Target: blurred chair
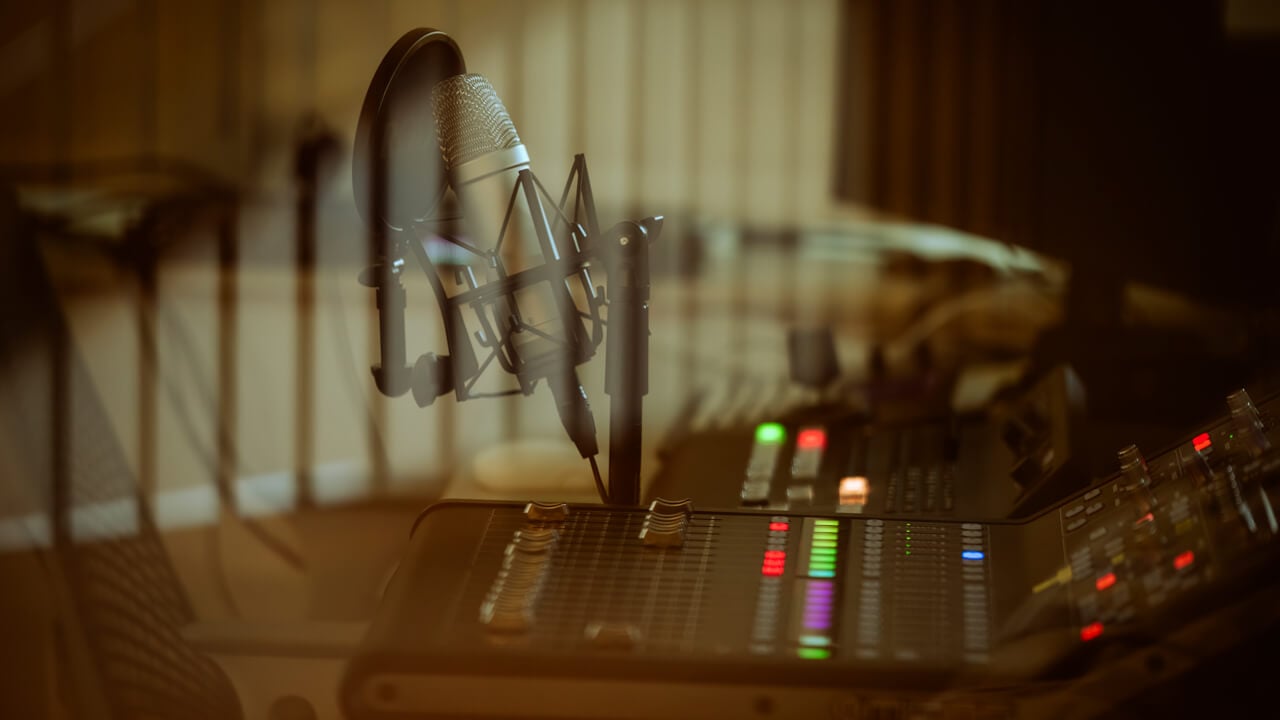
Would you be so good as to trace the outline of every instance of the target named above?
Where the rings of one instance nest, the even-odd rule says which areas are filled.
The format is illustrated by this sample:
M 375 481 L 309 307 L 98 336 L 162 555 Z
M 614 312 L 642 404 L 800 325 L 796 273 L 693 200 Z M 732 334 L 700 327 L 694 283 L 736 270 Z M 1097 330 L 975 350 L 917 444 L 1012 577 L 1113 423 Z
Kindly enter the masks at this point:
M 38 251 L 39 229 L 18 212 L 13 196 L 1 196 L 0 209 L 0 430 L 18 452 L 11 465 L 20 469 L 3 490 L 35 501 L 35 507 L 21 508 L 6 502 L 7 512 L 32 512 L 48 520 L 32 526 L 49 530 L 30 538 L 45 570 L 54 625 L 55 693 L 69 716 L 77 718 L 183 720 L 228 720 L 242 717 L 239 701 L 222 669 L 185 640 L 179 630 L 195 618 L 82 359 L 75 351 Z

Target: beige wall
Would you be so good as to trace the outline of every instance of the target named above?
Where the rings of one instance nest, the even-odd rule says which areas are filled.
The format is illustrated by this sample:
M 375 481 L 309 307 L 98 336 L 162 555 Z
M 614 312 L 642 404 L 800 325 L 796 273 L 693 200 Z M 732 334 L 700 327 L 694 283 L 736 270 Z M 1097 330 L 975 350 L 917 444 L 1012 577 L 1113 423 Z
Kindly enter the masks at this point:
M 400 33 L 420 25 L 445 29 L 459 41 L 471 70 L 489 76 L 504 99 L 534 157 L 535 169 L 549 185 L 559 185 L 575 152 L 587 152 L 601 204 L 675 213 L 684 210 L 771 223 L 826 209 L 830 195 L 838 21 L 837 0 L 387 0 L 363 2 L 328 0 L 58 0 L 27 9 L 15 3 L 0 16 L 0 95 L 11 110 L 0 117 L 0 155 L 6 163 L 66 162 L 156 154 L 189 160 L 257 189 L 283 188 L 289 177 L 289 151 L 302 117 L 314 110 L 346 140 L 352 137 L 365 87 L 383 53 Z
M 546 391 L 519 400 L 457 403 L 446 397 L 425 411 L 404 398 L 381 398 L 367 372 L 378 356 L 373 294 L 354 281 L 364 245 L 350 190 L 349 149 L 365 89 L 385 50 L 406 30 L 423 25 L 447 29 L 461 45 L 471 70 L 487 75 L 506 102 L 546 186 L 559 188 L 575 152 L 586 152 L 604 223 L 634 213 L 679 215 L 774 224 L 827 208 L 833 150 L 837 1 L 503 0 L 340 2 L 332 0 L 145 0 L 55 0 L 43 6 L 0 8 L 0 94 L 9 110 L 0 114 L 0 165 L 71 163 L 63 178 L 91 183 L 86 162 L 157 155 L 185 160 L 237 181 L 243 190 L 237 237 L 240 265 L 231 280 L 235 296 L 232 409 L 229 424 L 236 477 L 252 479 L 266 498 L 241 498 L 243 512 L 272 506 L 271 494 L 293 484 L 299 365 L 313 361 L 314 469 L 319 497 L 425 491 L 423 479 L 450 473 L 497 438 L 538 436 L 567 445 Z M 155 319 L 157 366 L 152 444 L 144 442 L 140 417 L 142 341 L 137 284 L 127 269 L 94 268 L 96 260 L 57 247 L 50 257 L 76 340 L 132 467 L 150 468 L 157 489 L 210 494 L 217 444 L 220 352 L 217 259 L 212 230 L 198 227 L 185 245 L 162 257 Z M 292 181 L 292 145 L 304 116 L 318 113 L 345 143 L 342 164 L 322 198 L 312 344 L 298 348 Z M 655 356 L 669 363 L 684 342 L 718 359 L 732 324 L 717 316 L 694 329 L 669 290 L 655 307 Z M 437 312 L 421 280 L 413 279 L 410 288 L 409 358 L 444 349 Z M 655 382 L 648 407 L 651 423 L 669 422 L 692 387 L 710 379 L 671 368 L 680 382 Z M 583 372 L 604 422 L 603 360 L 599 357 Z M 759 361 L 778 377 L 777 353 L 741 354 L 734 362 Z M 782 351 L 781 336 L 755 345 Z M 215 512 L 215 503 L 196 503 L 201 513 Z M 377 468 L 382 446 L 389 468 Z

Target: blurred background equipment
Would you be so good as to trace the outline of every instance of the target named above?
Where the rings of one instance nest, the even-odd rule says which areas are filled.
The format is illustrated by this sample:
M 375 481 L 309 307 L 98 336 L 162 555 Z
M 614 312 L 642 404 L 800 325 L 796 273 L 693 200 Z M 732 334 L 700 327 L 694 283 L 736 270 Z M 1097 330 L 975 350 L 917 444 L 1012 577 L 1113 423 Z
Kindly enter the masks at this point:
M 1248 664 L 1274 638 L 1253 602 L 1270 598 L 1271 470 L 1232 437 L 1272 433 L 1280 306 L 1271 277 L 1280 260 L 1279 15 L 1267 0 L 1108 3 L 995 0 L 375 0 L 371 2 L 57 0 L 0 5 L 0 181 L 5 197 L 6 288 L 0 446 L 1 716 L 128 717 L 180 707 L 220 717 L 340 716 L 338 685 L 370 623 L 393 622 L 383 591 L 406 595 L 412 557 L 434 557 L 434 519 L 407 535 L 423 505 L 445 497 L 484 499 L 502 523 L 532 502 L 570 502 L 570 524 L 603 518 L 632 529 L 560 538 L 557 563 L 585 537 L 623 540 L 625 557 L 687 559 L 669 588 L 662 573 L 631 576 L 632 601 L 688 598 L 686 582 L 745 567 L 758 583 L 762 553 L 703 572 L 689 565 L 711 517 L 766 543 L 750 522 L 776 516 L 837 521 L 838 579 L 850 582 L 854 527 L 976 523 L 1021 538 L 1050 526 L 1024 563 L 992 539 L 992 639 L 1044 619 L 1006 614 L 1017 598 L 1071 597 L 1054 611 L 1070 647 L 1061 675 L 1001 685 L 955 711 L 1038 714 L 1004 697 L 1059 690 L 1062 676 L 1083 716 L 1208 713 L 1221 696 L 1258 706 Z M 426 303 L 405 304 L 403 346 L 383 329 L 400 325 L 387 245 L 407 231 L 451 288 L 469 256 L 443 235 L 467 239 L 461 224 L 412 229 L 428 212 L 457 216 L 424 87 L 470 69 L 484 72 L 543 179 L 567 177 L 584 154 L 599 216 L 631 219 L 661 209 L 663 241 L 650 247 L 649 388 L 642 425 L 640 499 L 690 498 L 644 511 L 597 515 L 589 476 L 548 392 L 468 404 L 434 390 L 454 358 L 452 325 Z M 826 715 L 936 715 L 947 695 L 908 671 L 905 691 L 831 699 Z M 684 631 L 607 619 L 577 634 L 593 653 L 647 656 L 642 646 Z M 784 692 L 736 695 L 738 716 L 785 713 Z M 1225 647 L 1211 647 L 1153 606 L 1188 608 Z M 384 56 L 415 92 L 369 91 Z M 368 103 L 394 117 L 377 153 L 363 113 Z M 610 386 L 608 362 L 576 366 L 583 388 Z M 400 273 L 408 298 L 431 297 L 431 277 Z M 511 377 L 496 373 L 473 386 L 474 394 L 511 391 Z M 158 698 L 141 686 L 150 677 L 182 688 Z M 1027 568 L 1054 560 L 1053 571 L 1026 588 Z M 1221 399 L 1246 386 L 1253 401 L 1235 399 L 1227 421 Z M 796 582 L 795 544 L 778 582 Z M 1092 513 L 1098 488 L 1121 500 Z M 590 265 L 609 296 L 613 269 Z M 1122 524 L 1146 502 L 1153 521 Z M 351 279 L 366 270 L 382 301 Z M 1082 619 L 1095 596 L 1101 632 Z M 1044 549 L 1059 544 L 1086 555 L 1057 558 Z M 755 612 L 739 591 L 723 607 Z M 66 541 L 54 528 L 97 529 Z M 1120 618 L 1127 591 L 1138 625 Z M 1034 654 L 1000 645 L 1029 667 Z

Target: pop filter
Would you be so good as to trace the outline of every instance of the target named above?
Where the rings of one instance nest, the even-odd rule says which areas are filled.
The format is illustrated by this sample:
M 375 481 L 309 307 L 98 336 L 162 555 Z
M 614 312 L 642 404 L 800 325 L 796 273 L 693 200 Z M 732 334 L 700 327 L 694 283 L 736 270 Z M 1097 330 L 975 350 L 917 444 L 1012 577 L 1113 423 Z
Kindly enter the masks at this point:
M 384 56 L 366 93 L 357 127 L 352 164 L 354 198 L 360 214 L 369 223 L 381 222 L 398 231 L 427 216 L 440 201 L 447 187 L 447 175 L 434 127 L 432 90 L 439 81 L 466 72 L 465 61 L 457 44 L 446 33 L 428 28 L 418 28 L 405 33 Z

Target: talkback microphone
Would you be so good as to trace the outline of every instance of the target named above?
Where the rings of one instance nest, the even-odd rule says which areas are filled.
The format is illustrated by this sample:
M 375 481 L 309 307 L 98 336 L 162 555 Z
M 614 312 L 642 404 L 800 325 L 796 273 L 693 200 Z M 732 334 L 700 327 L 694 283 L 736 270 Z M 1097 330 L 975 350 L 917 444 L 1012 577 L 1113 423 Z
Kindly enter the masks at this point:
M 531 388 L 536 381 L 545 379 L 551 390 L 563 425 L 584 459 L 598 454 L 595 421 L 575 367 L 593 357 L 597 343 L 589 337 L 568 286 L 574 272 L 566 259 L 579 253 L 574 227 L 556 234 L 536 191 L 529 184 L 521 194 L 521 183 L 532 180 L 529 156 L 503 103 L 488 80 L 479 74 L 462 74 L 439 81 L 432 90 L 432 103 L 438 140 L 451 185 L 461 206 L 463 230 L 471 243 L 481 249 L 501 254 L 505 262 L 485 269 L 487 282 L 472 287 L 476 298 L 471 304 L 491 331 L 500 335 L 511 352 L 502 365 L 516 376 L 522 388 Z M 538 252 L 521 254 L 519 240 L 531 227 L 538 240 Z M 521 275 L 547 271 L 544 282 L 524 283 L 508 282 Z M 586 294 L 594 293 L 587 276 L 581 276 Z M 513 260 L 518 271 L 508 273 Z M 531 258 L 542 262 L 526 265 Z

